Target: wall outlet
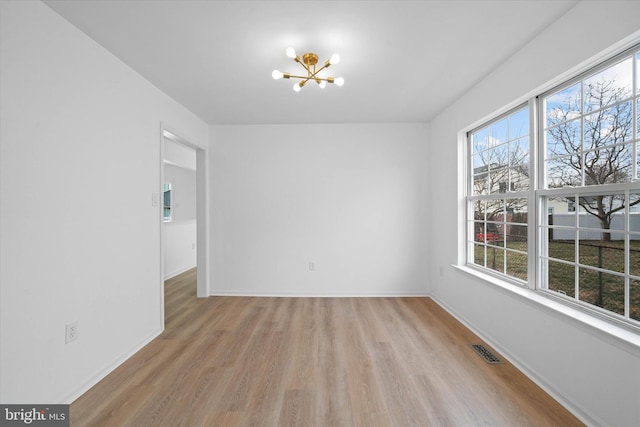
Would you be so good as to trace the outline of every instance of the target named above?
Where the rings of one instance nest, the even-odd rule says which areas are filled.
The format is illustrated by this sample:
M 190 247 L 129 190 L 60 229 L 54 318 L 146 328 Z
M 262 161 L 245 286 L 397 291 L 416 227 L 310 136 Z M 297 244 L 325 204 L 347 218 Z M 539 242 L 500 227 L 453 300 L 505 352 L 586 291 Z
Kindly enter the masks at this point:
M 316 269 L 316 263 L 313 261 L 309 261 L 308 266 L 309 270 L 311 271 L 315 271 Z
M 78 335 L 78 321 L 74 321 L 74 322 L 67 324 L 66 325 L 66 334 L 65 343 L 68 343 L 77 339 Z

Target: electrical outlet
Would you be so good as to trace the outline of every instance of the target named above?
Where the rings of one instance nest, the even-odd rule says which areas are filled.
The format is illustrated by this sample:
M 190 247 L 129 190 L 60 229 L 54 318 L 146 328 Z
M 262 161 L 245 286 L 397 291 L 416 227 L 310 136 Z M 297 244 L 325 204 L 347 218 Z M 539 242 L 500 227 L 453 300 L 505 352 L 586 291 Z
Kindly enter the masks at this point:
M 74 322 L 67 324 L 66 325 L 66 334 L 65 343 L 68 343 L 77 339 L 78 335 L 78 321 L 74 321 Z
M 313 261 L 309 261 L 308 266 L 310 271 L 312 271 L 316 270 L 316 263 Z

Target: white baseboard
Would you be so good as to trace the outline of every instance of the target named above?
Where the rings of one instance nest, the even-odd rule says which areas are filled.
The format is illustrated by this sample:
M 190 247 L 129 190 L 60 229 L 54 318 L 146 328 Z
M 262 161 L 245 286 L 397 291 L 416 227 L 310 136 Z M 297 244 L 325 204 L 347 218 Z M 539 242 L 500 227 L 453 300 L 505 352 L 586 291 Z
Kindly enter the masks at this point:
M 164 331 L 160 330 L 154 332 L 122 355 L 121 357 L 111 364 L 98 372 L 75 390 L 59 400 L 65 404 L 70 404 L 78 398 L 103 379 L 123 363 L 161 334 Z
M 167 280 L 172 278 L 176 276 L 194 268 L 198 265 L 195 264 L 187 267 L 183 268 L 182 268 L 173 272 L 165 274 L 164 276 L 164 280 Z
M 384 297 L 395 298 L 410 297 L 428 297 L 427 293 L 403 293 L 399 292 L 385 293 L 343 293 L 314 293 L 272 292 L 266 293 L 262 292 L 258 293 L 225 291 L 214 291 L 209 294 L 209 296 L 230 296 L 253 297 L 272 297 L 305 298 L 379 298 Z
M 497 351 L 506 359 L 526 376 L 580 420 L 588 426 L 596 427 L 606 425 L 600 420 L 596 420 L 590 415 L 579 405 L 577 405 L 569 400 L 558 390 L 554 387 L 541 375 L 533 369 L 529 367 L 505 348 L 481 331 L 477 329 L 461 315 L 436 297 L 430 296 L 434 301 L 446 311 L 459 321 L 466 327 Z

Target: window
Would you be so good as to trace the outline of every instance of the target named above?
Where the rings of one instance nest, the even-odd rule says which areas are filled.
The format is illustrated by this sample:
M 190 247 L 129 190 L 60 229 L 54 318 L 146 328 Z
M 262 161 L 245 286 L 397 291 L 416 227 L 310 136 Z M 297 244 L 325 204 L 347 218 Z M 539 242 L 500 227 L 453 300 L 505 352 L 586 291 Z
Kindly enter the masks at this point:
M 529 147 L 529 107 L 522 107 L 469 133 L 470 173 L 471 178 L 468 201 L 468 230 L 473 230 L 468 236 L 468 253 L 474 255 L 468 258 L 468 262 L 523 281 L 527 281 L 528 265 L 527 229 L 528 225 L 528 201 L 530 184 Z
M 168 222 L 172 221 L 171 192 L 171 183 L 163 183 L 163 218 L 164 222 Z
M 539 199 L 542 206 L 555 206 L 554 214 L 540 219 L 541 235 L 541 288 L 626 319 L 640 321 L 640 258 L 635 254 L 640 251 L 639 228 L 633 208 L 640 203 L 640 188 L 638 184 L 638 115 L 639 95 L 636 69 L 640 58 L 640 52 L 635 49 L 546 94 L 539 96 L 539 105 L 542 141 L 540 161 L 544 168 Z
M 640 44 L 533 99 L 527 103 L 468 132 L 467 232 L 466 264 L 501 276 L 515 283 L 636 326 L 640 325 Z M 529 132 L 530 122 L 538 132 Z

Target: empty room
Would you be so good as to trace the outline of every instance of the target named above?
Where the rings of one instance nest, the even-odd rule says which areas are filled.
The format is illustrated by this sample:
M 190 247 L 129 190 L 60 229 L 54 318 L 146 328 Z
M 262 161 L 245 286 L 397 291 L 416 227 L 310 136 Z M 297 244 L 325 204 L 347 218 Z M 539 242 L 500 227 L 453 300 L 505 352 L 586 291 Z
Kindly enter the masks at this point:
M 219 1 L 215 0 L 0 0 L 0 425 L 145 426 L 575 426 L 632 427 L 640 423 L 640 0 Z

